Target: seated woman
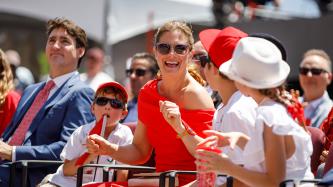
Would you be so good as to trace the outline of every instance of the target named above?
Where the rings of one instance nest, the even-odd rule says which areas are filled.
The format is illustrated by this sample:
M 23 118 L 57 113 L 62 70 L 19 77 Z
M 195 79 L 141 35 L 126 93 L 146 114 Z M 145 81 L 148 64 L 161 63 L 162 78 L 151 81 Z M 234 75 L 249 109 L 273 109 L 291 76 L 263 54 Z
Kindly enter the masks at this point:
M 88 151 L 94 154 L 109 155 L 120 162 L 130 164 L 139 164 L 145 162 L 149 157 L 154 147 L 155 152 L 156 170 L 158 172 L 170 170 L 195 170 L 194 155 L 196 144 L 203 135 L 203 131 L 211 128 L 212 119 L 215 109 L 212 101 L 206 90 L 188 73 L 187 66 L 192 57 L 193 38 L 191 29 L 185 23 L 176 21 L 170 21 L 161 26 L 155 35 L 154 48 L 155 54 L 161 74 L 159 78 L 148 82 L 141 90 L 138 99 L 138 114 L 139 119 L 132 144 L 125 146 L 119 146 L 108 142 L 98 135 L 92 135 L 88 137 L 87 144 Z M 160 110 L 159 103 L 169 101 L 176 103 L 180 108 L 183 124 L 177 129 L 173 129 L 164 118 Z M 185 176 L 178 176 L 180 186 L 194 180 L 195 176 Z

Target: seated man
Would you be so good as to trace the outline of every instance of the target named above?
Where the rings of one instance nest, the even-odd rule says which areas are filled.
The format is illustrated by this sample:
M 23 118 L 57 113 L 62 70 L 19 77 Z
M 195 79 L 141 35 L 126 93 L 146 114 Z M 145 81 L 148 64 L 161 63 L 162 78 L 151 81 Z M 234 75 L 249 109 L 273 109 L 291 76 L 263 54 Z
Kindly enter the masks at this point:
M 56 186 L 76 187 L 76 179 L 77 169 L 83 164 L 93 163 L 94 164 L 109 164 L 114 163 L 112 157 L 106 156 L 101 156 L 90 154 L 86 156 L 82 156 L 86 151 L 86 147 L 85 147 L 87 136 L 94 133 L 99 134 L 105 132 L 103 137 L 110 142 L 119 145 L 124 145 L 132 143 L 133 136 L 129 127 L 120 124 L 119 121 L 126 116 L 127 112 L 126 106 L 127 100 L 127 94 L 124 88 L 118 82 L 109 82 L 104 84 L 103 84 L 97 89 L 94 101 L 91 107 L 92 111 L 96 118 L 96 122 L 92 122 L 76 129 L 69 139 L 62 152 L 60 157 L 64 160 L 64 164 L 58 168 L 57 172 L 46 177 L 45 181 L 47 184 L 40 185 L 43 187 L 50 186 Z M 102 169 L 97 169 L 95 172 L 94 168 L 85 168 L 83 178 L 83 183 L 94 181 L 95 182 L 102 182 Z M 117 173 L 117 181 L 127 181 L 127 170 L 121 171 L 120 169 Z M 103 118 L 104 114 L 107 117 L 105 122 Z M 104 131 L 102 123 L 106 123 Z M 109 172 L 110 176 L 110 180 L 112 177 L 112 172 Z
M 50 67 L 49 74 L 47 81 L 31 85 L 25 89 L 20 100 L 16 111 L 8 127 L 4 132 L 2 137 L 4 141 L 0 141 L 0 178 L 1 182 L 0 186 L 9 186 L 9 168 L 8 164 L 12 161 L 29 160 L 60 160 L 60 153 L 68 139 L 75 129 L 94 120 L 90 107 L 93 99 L 94 91 L 81 81 L 77 69 L 84 54 L 87 43 L 87 38 L 84 30 L 71 21 L 63 18 L 57 18 L 48 21 L 47 28 L 47 33 L 48 37 L 46 47 L 46 57 Z M 30 168 L 28 174 L 28 186 L 36 186 L 43 178 L 48 173 L 54 172 L 57 167 L 45 167 L 43 168 Z M 21 176 L 18 169 L 16 173 L 16 186 L 20 186 Z

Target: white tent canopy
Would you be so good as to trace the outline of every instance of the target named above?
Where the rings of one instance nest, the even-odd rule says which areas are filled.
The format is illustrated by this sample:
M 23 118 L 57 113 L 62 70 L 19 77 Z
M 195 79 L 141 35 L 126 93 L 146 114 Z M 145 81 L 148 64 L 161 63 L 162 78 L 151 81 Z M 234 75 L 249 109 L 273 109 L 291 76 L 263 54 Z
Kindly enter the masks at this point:
M 25 16 L 45 21 L 52 18 L 59 17 L 65 17 L 74 21 L 85 29 L 89 37 L 99 42 L 107 41 L 107 44 L 114 44 L 125 39 L 132 37 L 141 33 L 145 32 L 152 27 L 156 28 L 166 21 L 171 19 L 184 20 L 188 22 L 213 22 L 213 17 L 211 10 L 211 0 L 108 0 L 82 0 L 31 0 L 27 1 L 23 0 L 1 0 L 0 7 L 0 12 L 2 12 Z M 104 23 L 109 23 L 106 28 Z M 105 5 L 109 5 L 109 8 L 105 8 Z M 104 11 L 110 10 L 108 14 Z M 104 19 L 106 14 L 107 16 L 108 19 Z M 153 17 L 152 21 L 148 21 Z

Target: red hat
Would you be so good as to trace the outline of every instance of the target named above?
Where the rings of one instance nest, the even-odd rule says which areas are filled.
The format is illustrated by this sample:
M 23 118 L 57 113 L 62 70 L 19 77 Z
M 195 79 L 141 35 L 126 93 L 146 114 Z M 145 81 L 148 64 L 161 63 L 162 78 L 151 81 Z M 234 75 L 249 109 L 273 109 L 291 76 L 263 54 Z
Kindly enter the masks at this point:
M 199 35 L 200 40 L 207 51 L 212 62 L 218 67 L 222 64 L 230 59 L 231 59 L 234 50 L 236 46 L 236 45 L 241 38 L 246 37 L 249 35 L 233 27 L 227 27 L 221 30 L 217 29 L 207 29 L 200 32 Z
M 113 81 L 114 82 L 108 82 L 100 85 L 96 91 L 96 93 L 100 91 L 99 90 L 103 89 L 107 87 L 114 87 L 118 89 L 122 92 L 125 97 L 125 101 L 127 104 L 128 96 L 128 95 L 125 89 L 122 85 L 117 82 Z

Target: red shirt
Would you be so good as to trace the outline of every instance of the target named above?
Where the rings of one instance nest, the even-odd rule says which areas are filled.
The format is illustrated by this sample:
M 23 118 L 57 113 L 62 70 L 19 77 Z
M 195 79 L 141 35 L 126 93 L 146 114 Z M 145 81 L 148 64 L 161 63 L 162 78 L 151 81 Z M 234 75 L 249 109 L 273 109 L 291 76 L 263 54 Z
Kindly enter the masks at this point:
M 10 122 L 16 110 L 16 108 L 20 99 L 21 96 L 17 93 L 14 91 L 10 91 L 7 95 L 4 103 L 0 107 L 0 135 L 2 134 Z
M 170 170 L 196 170 L 195 159 L 187 150 L 181 139 L 177 139 L 177 134 L 170 125 L 166 122 L 159 109 L 159 100 L 168 100 L 158 94 L 157 87 L 158 80 L 154 80 L 147 83 L 140 92 L 138 99 L 138 118 L 146 127 L 148 140 L 149 142 L 155 150 L 156 171 L 158 172 Z M 206 137 L 202 134 L 203 130 L 211 129 L 212 122 L 215 109 L 201 110 L 192 110 L 180 109 L 182 119 L 201 137 Z M 190 182 L 195 179 L 195 175 L 184 175 L 179 177 L 180 186 Z

